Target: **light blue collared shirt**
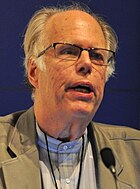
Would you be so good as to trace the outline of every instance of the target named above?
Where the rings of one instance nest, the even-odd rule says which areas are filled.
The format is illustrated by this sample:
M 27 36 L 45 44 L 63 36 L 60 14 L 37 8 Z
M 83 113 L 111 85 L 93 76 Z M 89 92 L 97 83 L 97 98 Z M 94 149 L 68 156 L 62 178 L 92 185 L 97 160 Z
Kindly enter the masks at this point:
M 81 156 L 82 138 L 73 141 L 67 142 L 63 142 L 54 138 L 47 136 L 48 143 L 50 155 L 51 157 L 51 163 L 52 163 L 55 176 L 57 183 L 59 189 L 76 189 L 79 175 L 79 172 Z M 96 189 L 96 185 L 95 172 L 93 156 L 91 146 L 87 139 L 87 131 L 84 135 L 85 142 L 84 147 L 85 145 L 84 152 L 84 158 L 83 162 L 81 180 L 80 185 L 80 189 L 86 189 L 84 188 L 92 189 Z M 44 134 L 37 125 L 38 144 L 40 160 L 40 164 L 41 170 L 44 189 L 55 189 L 54 182 L 51 172 L 50 165 L 48 158 L 47 148 Z

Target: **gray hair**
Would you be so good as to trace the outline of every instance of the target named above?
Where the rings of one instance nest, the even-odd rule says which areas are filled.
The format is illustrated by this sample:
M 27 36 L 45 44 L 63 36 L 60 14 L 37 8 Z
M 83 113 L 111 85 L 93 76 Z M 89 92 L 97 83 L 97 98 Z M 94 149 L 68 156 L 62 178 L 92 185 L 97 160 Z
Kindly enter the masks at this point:
M 70 10 L 78 10 L 83 11 L 89 14 L 96 19 L 99 24 L 100 25 L 104 35 L 106 43 L 106 47 L 111 50 L 115 52 L 116 52 L 118 42 L 116 34 L 113 29 L 109 26 L 109 24 L 105 22 L 102 18 L 94 14 L 89 8 L 81 6 L 81 5 L 76 3 L 70 6 L 57 8 L 55 7 L 45 7 L 36 12 L 35 13 L 31 19 L 28 25 L 25 35 L 23 44 L 24 46 L 25 57 L 24 64 L 26 72 L 26 76 L 27 78 L 28 68 L 28 63 L 30 59 L 31 56 L 37 57 L 37 56 L 40 51 L 40 49 L 43 49 L 43 42 L 44 30 L 46 23 L 50 17 L 57 13 L 64 12 Z M 107 69 L 107 80 L 114 73 L 115 69 L 115 62 L 114 62 L 108 66 Z M 45 66 L 42 65 L 43 63 L 42 59 L 40 59 L 39 64 L 40 68 Z M 33 86 L 30 85 L 30 83 L 28 83 L 31 87 L 33 90 Z M 28 77 L 27 80 L 28 82 Z

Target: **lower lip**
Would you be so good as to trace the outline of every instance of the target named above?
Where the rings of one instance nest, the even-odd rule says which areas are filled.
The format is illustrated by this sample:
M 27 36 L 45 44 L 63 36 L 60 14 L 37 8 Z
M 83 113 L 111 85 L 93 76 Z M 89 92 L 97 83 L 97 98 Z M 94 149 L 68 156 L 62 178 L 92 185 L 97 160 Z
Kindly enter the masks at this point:
M 82 100 L 88 101 L 92 100 L 94 96 L 94 92 L 86 93 L 81 92 L 71 89 L 70 89 L 66 92 L 69 92 L 71 95 L 77 99 Z

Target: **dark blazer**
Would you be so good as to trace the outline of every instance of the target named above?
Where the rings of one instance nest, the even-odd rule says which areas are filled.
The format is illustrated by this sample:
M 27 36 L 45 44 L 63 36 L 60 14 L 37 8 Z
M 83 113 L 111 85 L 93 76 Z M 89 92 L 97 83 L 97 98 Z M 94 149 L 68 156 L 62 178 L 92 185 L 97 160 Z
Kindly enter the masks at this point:
M 0 189 L 42 189 L 39 161 L 39 157 L 37 148 L 36 143 L 36 137 L 35 120 L 33 110 L 31 107 L 28 111 L 23 112 L 19 112 L 0 118 Z M 103 163 L 100 154 L 100 150 L 106 147 L 108 147 L 112 149 L 115 159 L 116 164 L 115 168 L 116 168 L 117 181 L 118 189 L 140 189 L 140 131 L 131 128 L 114 126 L 97 123 L 90 123 L 88 127 L 88 137 L 91 143 L 93 151 L 95 164 L 98 189 L 116 189 L 114 178 L 111 172 Z

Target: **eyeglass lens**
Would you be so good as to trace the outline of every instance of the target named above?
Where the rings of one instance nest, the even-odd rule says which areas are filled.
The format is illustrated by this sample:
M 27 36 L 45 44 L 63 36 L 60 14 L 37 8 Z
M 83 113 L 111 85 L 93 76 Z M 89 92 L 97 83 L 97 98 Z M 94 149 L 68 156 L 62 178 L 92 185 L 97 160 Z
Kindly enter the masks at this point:
M 113 56 L 113 53 L 110 51 L 108 51 L 104 49 L 91 49 L 93 48 L 89 49 L 83 49 L 77 46 L 68 44 L 56 44 L 55 47 L 55 56 L 58 58 L 66 60 L 78 60 L 79 56 L 80 58 L 81 52 L 85 50 L 89 52 L 89 55 L 91 62 L 96 63 L 94 64 L 104 65 L 108 64 L 108 60 Z

